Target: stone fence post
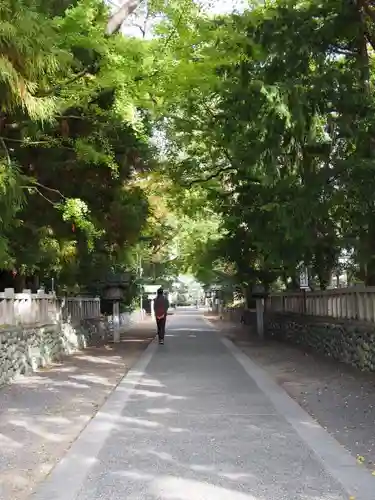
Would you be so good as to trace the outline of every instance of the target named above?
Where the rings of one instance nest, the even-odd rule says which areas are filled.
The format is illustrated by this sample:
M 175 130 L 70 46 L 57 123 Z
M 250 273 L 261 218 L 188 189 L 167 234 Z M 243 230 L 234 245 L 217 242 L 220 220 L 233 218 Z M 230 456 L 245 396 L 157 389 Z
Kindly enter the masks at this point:
M 97 297 L 65 297 L 61 299 L 57 298 L 54 292 L 46 293 L 44 289 L 40 289 L 34 294 L 28 289 L 24 289 L 22 293 L 15 293 L 13 288 L 7 288 L 4 292 L 0 292 L 0 324 L 6 325 L 29 324 L 53 324 L 60 321 L 79 321 L 83 319 L 99 318 L 101 314 L 100 299 Z
M 301 292 L 292 292 L 286 291 L 271 294 L 267 305 L 270 312 L 282 312 L 324 317 L 332 317 L 338 319 L 355 319 L 368 322 L 375 323 L 375 287 L 366 287 L 361 285 L 352 287 L 323 290 L 305 291 L 306 303 L 306 309 L 300 308 L 302 295 Z M 283 305 L 282 309 L 280 306 L 281 302 Z
M 4 298 L 3 302 L 4 306 L 2 313 L 2 319 L 1 323 L 5 324 L 9 324 L 11 325 L 15 324 L 15 296 L 14 289 L 12 288 L 6 288 L 4 291 Z

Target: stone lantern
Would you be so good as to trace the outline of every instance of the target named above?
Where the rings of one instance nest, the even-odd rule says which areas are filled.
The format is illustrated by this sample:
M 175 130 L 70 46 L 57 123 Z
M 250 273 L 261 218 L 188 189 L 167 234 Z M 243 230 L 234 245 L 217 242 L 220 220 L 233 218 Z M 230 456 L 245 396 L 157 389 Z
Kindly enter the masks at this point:
M 256 300 L 256 306 L 257 328 L 257 332 L 259 337 L 264 338 L 264 301 L 268 294 L 267 290 L 263 284 L 255 284 L 252 289 L 252 295 Z
M 114 342 L 120 342 L 120 303 L 124 296 L 124 290 L 128 287 L 131 280 L 131 276 L 130 273 L 124 272 L 122 273 L 111 273 L 107 275 L 105 279 L 100 282 L 101 294 L 103 299 L 112 303 L 112 312 L 114 331 Z

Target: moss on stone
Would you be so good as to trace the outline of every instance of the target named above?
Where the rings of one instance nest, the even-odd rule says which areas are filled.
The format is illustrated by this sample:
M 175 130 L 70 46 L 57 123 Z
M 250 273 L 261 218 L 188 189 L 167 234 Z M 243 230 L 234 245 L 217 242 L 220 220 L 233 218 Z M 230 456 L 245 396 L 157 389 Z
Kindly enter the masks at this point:
M 339 361 L 347 363 L 364 371 L 375 371 L 375 324 L 358 322 L 348 320 L 340 321 L 304 316 L 278 313 L 268 316 L 266 323 L 266 336 L 295 344 L 325 355 Z

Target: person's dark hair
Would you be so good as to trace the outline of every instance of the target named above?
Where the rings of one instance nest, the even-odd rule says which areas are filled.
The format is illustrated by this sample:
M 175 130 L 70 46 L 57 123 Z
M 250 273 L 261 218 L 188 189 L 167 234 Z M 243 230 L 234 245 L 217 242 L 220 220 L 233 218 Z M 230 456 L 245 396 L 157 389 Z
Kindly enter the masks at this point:
M 163 290 L 164 289 L 160 288 L 157 290 L 157 294 L 158 296 L 163 295 Z

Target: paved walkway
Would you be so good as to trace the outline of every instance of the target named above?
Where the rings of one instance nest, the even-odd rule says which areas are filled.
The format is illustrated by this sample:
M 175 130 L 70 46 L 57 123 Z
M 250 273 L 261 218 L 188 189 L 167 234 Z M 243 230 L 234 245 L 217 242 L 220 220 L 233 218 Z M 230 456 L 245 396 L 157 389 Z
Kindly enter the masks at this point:
M 35 500 L 246 500 L 348 500 L 351 495 L 357 500 L 374 500 L 375 478 L 365 469 L 319 426 L 256 365 L 227 340 L 221 341 L 214 329 L 197 312 L 183 310 L 170 318 L 165 345 L 152 344 L 138 363 L 122 382 L 71 448 L 64 459 L 31 498 Z
M 374 431 L 375 413 L 375 373 L 362 372 L 348 365 L 295 345 L 270 339 L 262 342 L 258 337 L 252 326 L 222 321 L 217 316 L 208 316 L 223 335 L 233 341 L 240 349 L 259 365 L 296 401 L 355 457 L 375 475 L 375 435 Z

